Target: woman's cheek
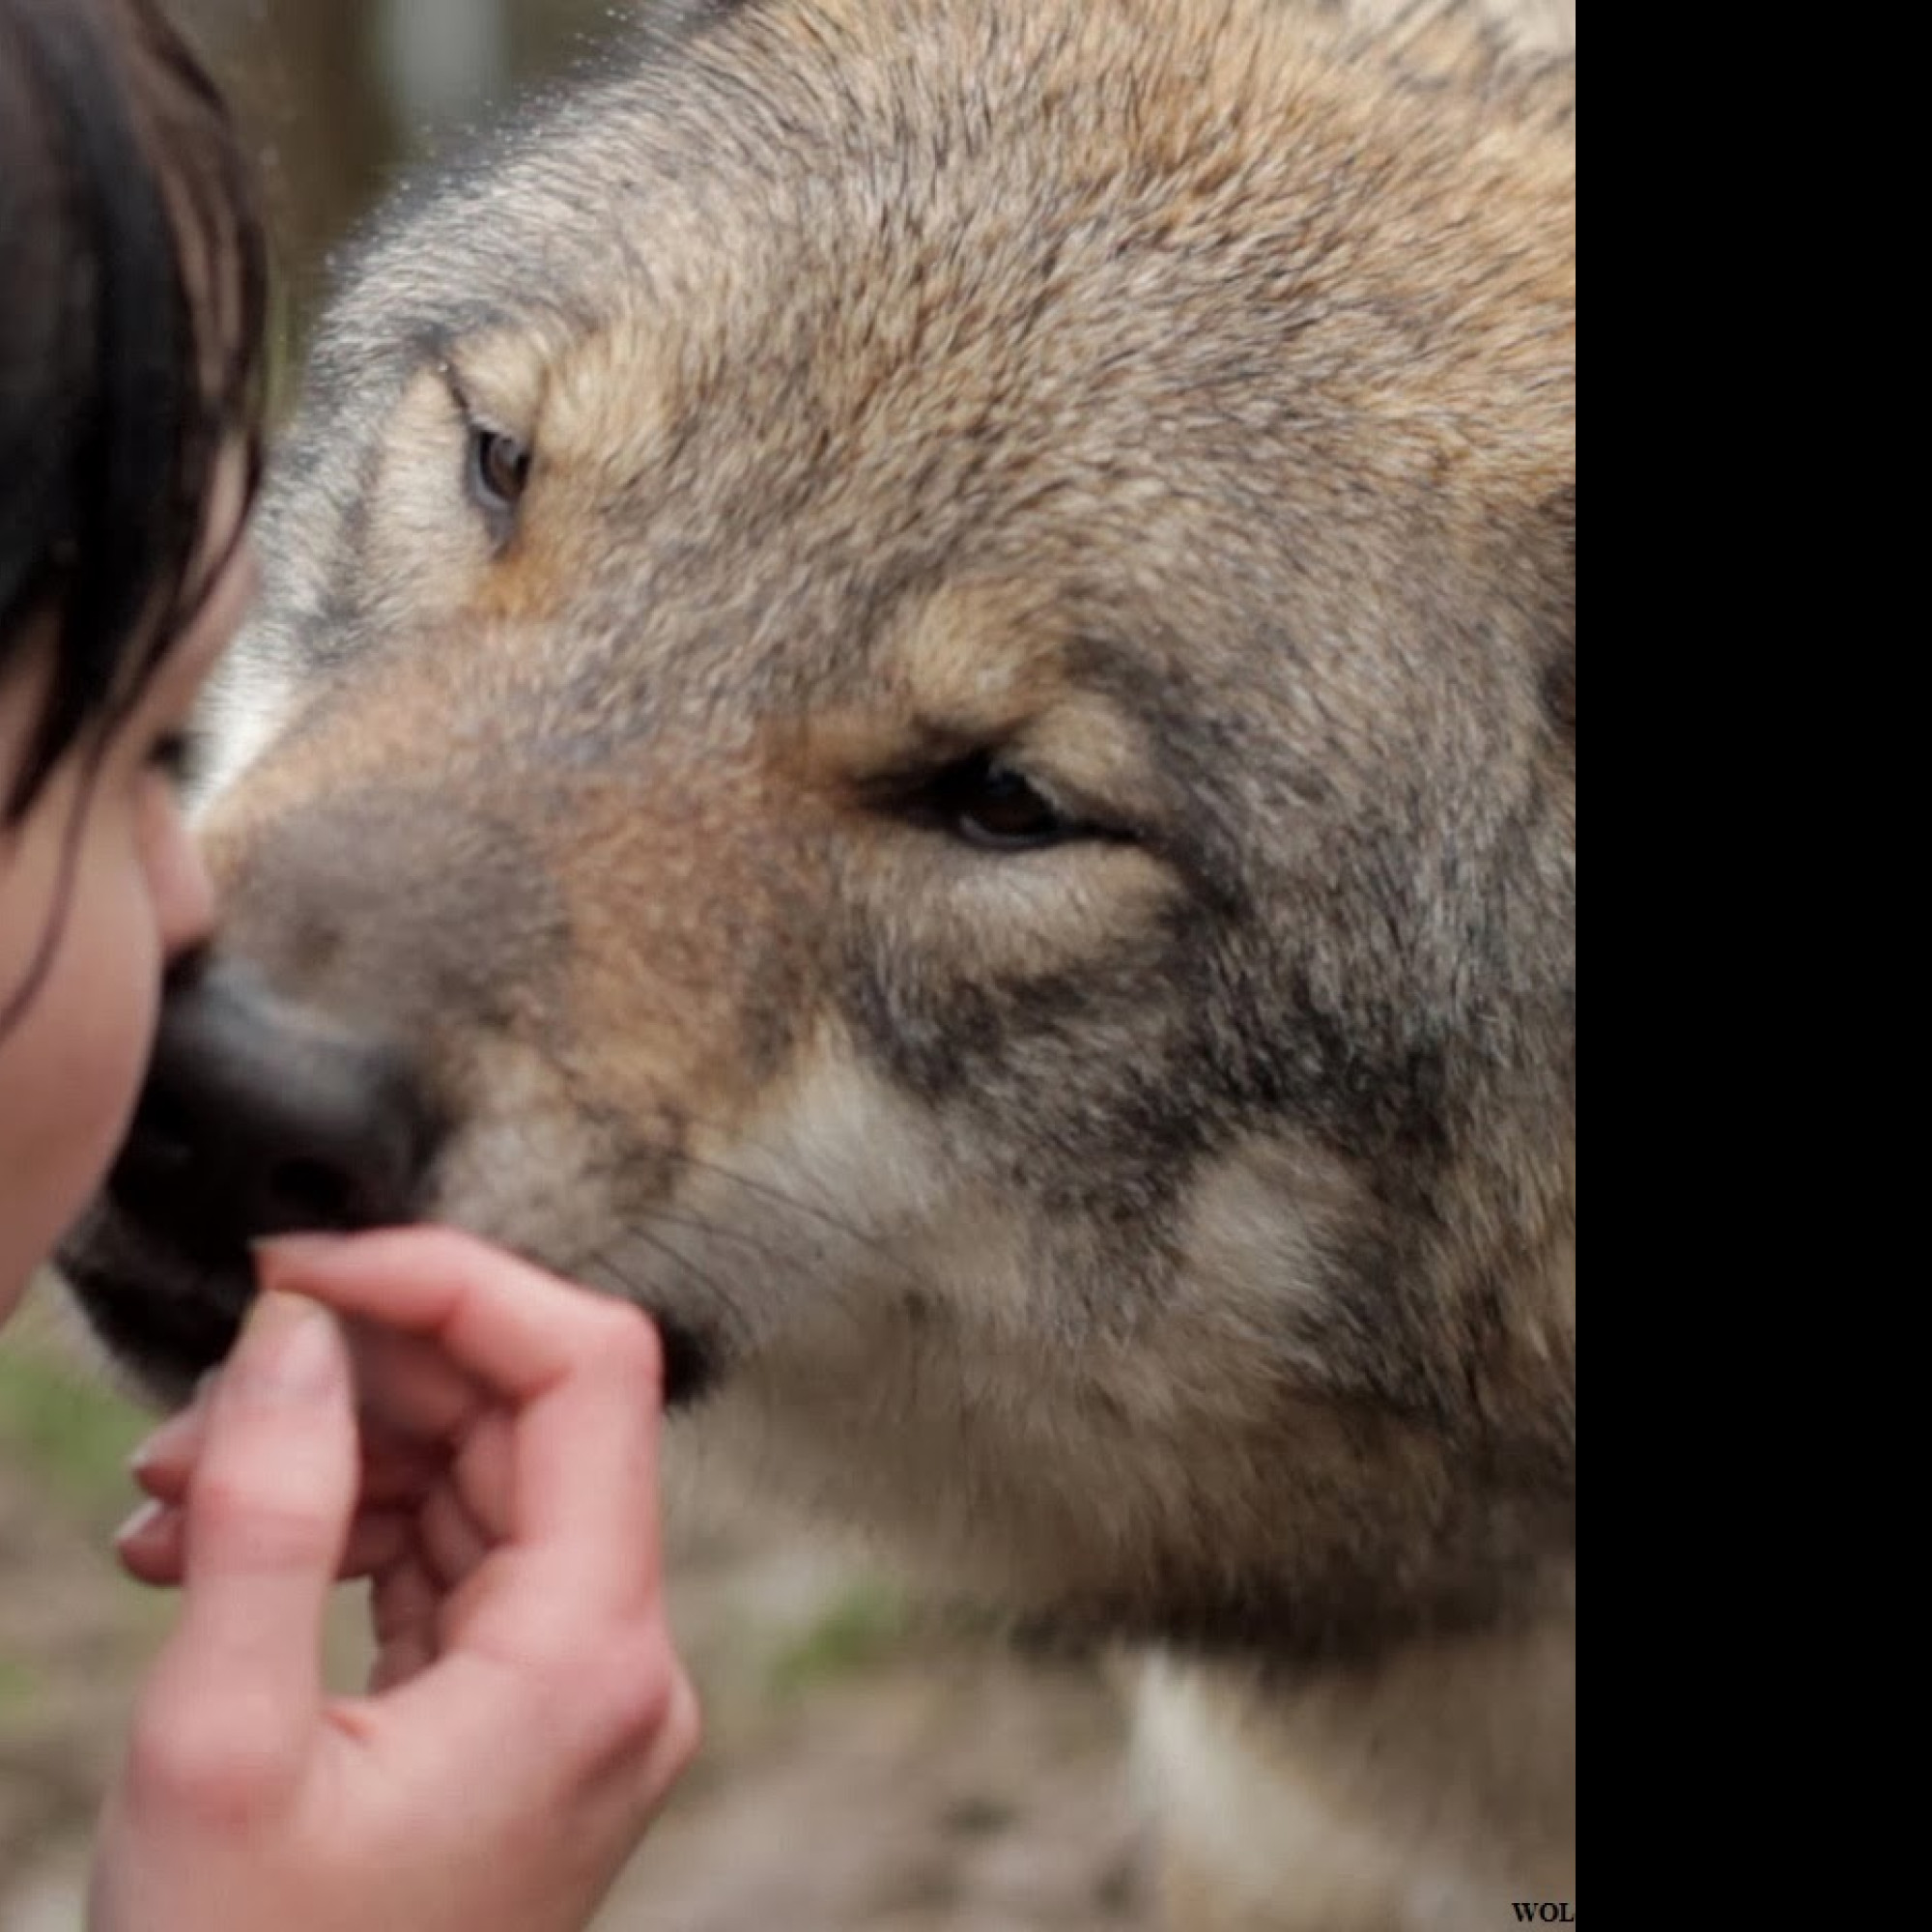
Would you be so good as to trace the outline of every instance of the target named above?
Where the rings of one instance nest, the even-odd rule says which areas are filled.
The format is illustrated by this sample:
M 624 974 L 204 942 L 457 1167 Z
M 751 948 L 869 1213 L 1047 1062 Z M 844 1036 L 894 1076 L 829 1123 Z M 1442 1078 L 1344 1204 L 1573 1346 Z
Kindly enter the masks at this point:
M 158 1012 L 163 959 L 143 869 L 122 862 L 113 904 L 95 907 L 89 932 L 75 931 L 72 965 L 72 1017 L 76 1042 L 72 1063 L 74 1179 L 84 1201 L 98 1186 L 128 1128 L 152 1050 Z
M 140 824 L 141 859 L 154 914 L 158 952 L 163 965 L 207 940 L 213 931 L 215 907 L 213 888 L 199 847 L 189 835 L 173 788 L 158 773 L 149 775 Z
M 21 1278 L 39 1264 L 99 1186 L 127 1130 L 149 1057 L 158 1009 L 160 958 L 143 870 L 131 858 L 124 826 L 119 853 L 104 852 L 90 839 L 61 923 L 60 939 L 37 992 L 0 1048 L 8 1103 L 0 1114 L 0 1274 Z M 0 1280 L 0 1297 L 20 1283 Z

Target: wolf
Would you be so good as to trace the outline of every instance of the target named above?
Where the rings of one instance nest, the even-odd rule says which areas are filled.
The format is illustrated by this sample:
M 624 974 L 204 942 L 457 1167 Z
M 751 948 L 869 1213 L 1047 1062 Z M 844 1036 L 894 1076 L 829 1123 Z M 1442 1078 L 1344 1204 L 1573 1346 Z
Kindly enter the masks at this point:
M 100 1335 L 158 1391 L 178 1393 L 227 1347 L 249 1293 L 246 1239 L 281 1228 L 447 1219 L 645 1306 L 665 1333 L 676 1434 L 1045 1634 L 1145 1653 L 1137 1741 L 1156 1791 L 1169 1918 L 1193 1932 L 1496 1926 L 1519 1899 L 1574 1901 L 1576 864 L 1575 32 L 1527 51 L 1469 5 L 1359 13 L 1264 0 L 715 0 L 654 10 L 636 48 L 393 206 L 349 262 L 261 513 L 266 602 L 211 706 L 204 830 L 227 904 L 219 939 L 174 978 L 136 1129 L 65 1265 Z

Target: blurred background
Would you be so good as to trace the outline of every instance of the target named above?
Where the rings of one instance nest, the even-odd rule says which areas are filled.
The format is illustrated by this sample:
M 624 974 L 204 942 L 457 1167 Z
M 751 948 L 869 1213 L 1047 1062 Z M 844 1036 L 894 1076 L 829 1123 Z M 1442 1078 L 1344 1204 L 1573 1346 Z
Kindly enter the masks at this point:
M 488 122 L 514 98 L 607 52 L 648 0 L 614 6 L 604 0 L 165 0 L 192 35 L 256 142 L 279 267 L 278 346 L 291 368 L 326 284 L 329 252 L 411 165 L 434 159 Z
M 886 1575 L 798 1524 L 764 1522 L 684 1482 L 670 1511 L 674 1625 L 707 1705 L 706 1747 L 599 1921 L 600 1932 L 1073 1932 L 1145 1924 L 1145 1880 L 1125 1785 L 1119 1702 L 1097 1668 L 1023 1660 L 968 1614 L 909 1601 Z M 107 1539 L 136 1499 L 123 1463 L 152 1421 L 115 1391 L 67 1308 L 45 1287 L 0 1341 L 0 1932 L 80 1932 L 89 1831 L 142 1669 L 167 1627 L 171 1605 L 120 1578 Z M 519 93 L 608 49 L 637 9 L 587 0 L 171 0 L 232 99 L 261 161 L 278 265 L 277 391 L 285 399 L 327 275 L 328 253 L 409 167 L 447 150 Z M 360 1603 L 345 1591 L 331 1638 L 331 1673 L 347 1688 L 361 1663 Z

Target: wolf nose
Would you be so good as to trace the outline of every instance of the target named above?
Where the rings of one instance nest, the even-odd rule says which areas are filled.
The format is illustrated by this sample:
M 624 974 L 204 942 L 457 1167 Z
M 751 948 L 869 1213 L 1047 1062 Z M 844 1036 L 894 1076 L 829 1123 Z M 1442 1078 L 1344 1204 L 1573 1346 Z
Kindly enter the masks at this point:
M 154 1057 L 129 1135 L 107 1186 L 116 1206 L 200 1261 L 231 1260 L 249 1238 L 277 1233 L 381 1225 L 411 1217 L 435 1140 L 433 1118 L 404 1057 L 393 1044 L 277 997 L 257 975 L 238 963 L 203 957 L 172 976 L 163 1000 Z

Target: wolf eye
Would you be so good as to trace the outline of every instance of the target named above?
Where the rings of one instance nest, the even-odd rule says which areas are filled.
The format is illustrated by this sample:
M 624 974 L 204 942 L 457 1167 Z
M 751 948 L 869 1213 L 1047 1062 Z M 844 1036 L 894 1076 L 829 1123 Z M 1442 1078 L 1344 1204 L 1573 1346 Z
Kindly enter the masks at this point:
M 984 753 L 962 761 L 941 774 L 933 788 L 932 804 L 946 826 L 970 843 L 993 850 L 1010 851 L 1037 848 L 1080 836 L 1085 828 L 1066 816 L 1021 774 Z
M 502 523 L 513 516 L 527 483 L 531 462 L 529 449 L 515 437 L 478 425 L 471 429 L 469 457 L 469 488 L 474 501 L 494 522 Z

